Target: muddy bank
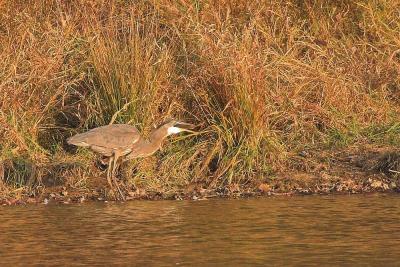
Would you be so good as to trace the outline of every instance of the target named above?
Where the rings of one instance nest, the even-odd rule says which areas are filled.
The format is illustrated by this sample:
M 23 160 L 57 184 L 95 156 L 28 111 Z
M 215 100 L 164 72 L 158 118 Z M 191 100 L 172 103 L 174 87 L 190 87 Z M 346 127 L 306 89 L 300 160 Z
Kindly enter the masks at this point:
M 229 198 L 287 195 L 322 194 L 349 194 L 383 192 L 400 192 L 400 152 L 392 148 L 365 148 L 349 148 L 335 152 L 319 151 L 301 151 L 291 156 L 287 169 L 257 182 L 252 182 L 219 186 L 203 183 L 191 183 L 177 190 L 165 191 L 151 191 L 141 188 L 129 187 L 121 181 L 121 186 L 126 195 L 126 200 L 160 200 L 164 199 L 173 200 L 202 200 L 212 198 Z M 62 185 L 49 187 L 38 186 L 34 189 L 29 190 L 25 188 L 17 189 L 14 197 L 3 197 L 0 201 L 2 205 L 37 203 L 47 204 L 52 203 L 81 203 L 87 201 L 115 201 L 115 197 L 107 185 L 105 177 L 89 177 L 89 186 L 82 188 L 67 187 Z

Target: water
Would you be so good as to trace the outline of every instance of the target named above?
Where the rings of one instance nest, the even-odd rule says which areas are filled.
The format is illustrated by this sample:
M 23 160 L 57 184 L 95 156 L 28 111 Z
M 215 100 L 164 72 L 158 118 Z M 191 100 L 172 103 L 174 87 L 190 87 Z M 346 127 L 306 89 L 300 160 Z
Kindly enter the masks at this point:
M 137 201 L 126 203 L 91 203 L 76 205 L 33 205 L 14 207 L 0 207 L 0 266 L 53 265 L 74 266 L 87 264 L 91 266 L 101 265 L 160 266 L 324 266 L 364 265 L 369 266 L 400 266 L 400 195 L 360 195 L 358 196 L 331 196 L 283 197 L 258 199 L 191 201 Z

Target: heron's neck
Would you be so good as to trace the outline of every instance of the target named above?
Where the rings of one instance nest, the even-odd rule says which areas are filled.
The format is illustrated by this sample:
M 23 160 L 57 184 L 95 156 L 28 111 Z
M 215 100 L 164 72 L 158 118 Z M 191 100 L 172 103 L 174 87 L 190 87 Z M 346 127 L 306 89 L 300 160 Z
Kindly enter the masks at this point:
M 160 128 L 154 130 L 150 135 L 149 142 L 152 149 L 154 149 L 154 152 L 160 148 L 163 141 L 168 135 L 167 129 L 164 129 L 164 127 L 160 127 Z

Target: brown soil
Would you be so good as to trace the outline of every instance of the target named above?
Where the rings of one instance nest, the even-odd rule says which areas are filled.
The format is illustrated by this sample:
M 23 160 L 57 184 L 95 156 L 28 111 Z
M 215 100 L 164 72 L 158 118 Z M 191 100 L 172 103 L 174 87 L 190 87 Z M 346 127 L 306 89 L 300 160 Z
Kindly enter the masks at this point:
M 232 184 L 221 187 L 213 187 L 203 184 L 190 184 L 186 187 L 173 192 L 148 192 L 142 189 L 123 187 L 126 194 L 126 200 L 135 200 L 139 199 L 156 200 L 166 199 L 177 200 L 185 199 L 198 200 L 219 197 L 229 197 L 233 198 L 261 196 L 317 194 L 349 194 L 379 192 L 400 192 L 400 152 L 391 148 L 375 148 L 366 146 L 361 148 L 349 148 L 333 152 L 321 151 L 302 151 L 290 157 L 291 164 L 287 170 L 278 173 L 258 183 L 242 184 Z M 5 205 L 36 203 L 62 203 L 66 204 L 73 203 L 80 203 L 86 201 L 114 201 L 114 197 L 109 189 L 105 177 L 93 177 L 88 179 L 88 189 L 67 188 L 62 185 L 36 189 L 35 193 L 28 194 L 21 191 L 20 197 L 11 199 L 0 199 L 0 204 Z

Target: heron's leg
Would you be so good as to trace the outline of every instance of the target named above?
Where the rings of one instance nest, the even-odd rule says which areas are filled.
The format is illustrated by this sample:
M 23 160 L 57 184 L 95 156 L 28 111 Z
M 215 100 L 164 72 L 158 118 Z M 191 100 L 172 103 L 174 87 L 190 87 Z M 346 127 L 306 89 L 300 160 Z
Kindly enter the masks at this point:
M 115 168 L 116 160 L 116 158 L 114 154 L 110 157 L 109 162 L 109 164 L 107 172 L 107 180 L 109 184 L 111 190 L 115 198 L 118 199 L 118 198 L 114 189 L 113 180 L 112 180 L 114 168 Z M 118 189 L 119 191 L 119 188 Z
M 112 175 L 114 183 L 115 184 L 120 195 L 123 201 L 124 199 L 125 201 L 125 197 L 120 188 L 116 178 L 116 173 L 117 165 L 119 157 L 119 155 L 118 153 L 114 153 L 114 163 L 112 171 Z
M 112 189 L 113 187 L 111 179 L 111 174 L 112 166 L 114 159 L 113 161 L 114 157 L 112 155 L 109 159 L 109 165 L 107 171 L 107 180 L 110 187 Z
M 116 195 L 114 188 L 114 186 L 111 179 L 112 179 L 112 173 L 113 167 L 115 163 L 115 156 L 113 155 L 110 157 L 109 164 L 107 172 L 107 180 L 113 195 L 117 198 Z

